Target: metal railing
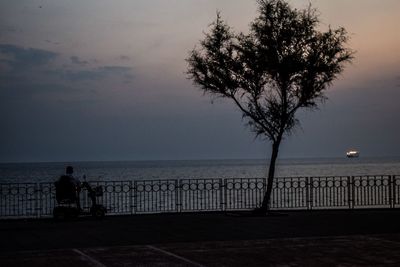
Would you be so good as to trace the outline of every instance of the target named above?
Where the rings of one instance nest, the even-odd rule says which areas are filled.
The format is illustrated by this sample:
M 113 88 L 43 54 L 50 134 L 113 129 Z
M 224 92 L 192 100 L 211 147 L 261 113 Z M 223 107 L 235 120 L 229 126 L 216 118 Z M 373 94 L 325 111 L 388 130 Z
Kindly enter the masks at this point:
M 89 182 L 93 186 L 102 186 L 103 196 L 98 199 L 99 203 L 104 205 L 110 214 L 133 214 L 177 212 L 250 210 L 260 206 L 266 189 L 266 178 L 232 178 L 230 179 L 195 179 L 161 180 L 119 181 L 103 181 Z M 374 208 L 395 208 L 400 207 L 400 176 L 394 175 L 378 175 L 374 176 L 348 176 L 275 178 L 271 199 L 271 207 L 275 210 L 349 209 Z M 0 185 L 0 218 L 38 218 L 51 216 L 56 203 L 54 183 L 9 183 Z M 91 204 L 86 191 L 84 190 L 80 193 L 82 209 L 89 210 Z

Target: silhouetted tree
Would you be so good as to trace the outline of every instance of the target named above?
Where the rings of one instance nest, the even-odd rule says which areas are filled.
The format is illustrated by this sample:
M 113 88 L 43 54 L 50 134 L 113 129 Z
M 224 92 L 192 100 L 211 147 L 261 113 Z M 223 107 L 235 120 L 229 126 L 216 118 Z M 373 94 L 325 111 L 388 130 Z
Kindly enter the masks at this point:
M 294 9 L 289 4 L 282 0 L 258 0 L 258 15 L 250 25 L 249 34 L 240 33 L 236 35 L 222 19 L 218 11 L 216 20 L 210 25 L 210 31 L 200 43 L 200 47 L 195 47 L 187 58 L 189 78 L 205 92 L 215 96 L 231 99 L 241 111 L 244 118 L 251 129 L 256 135 L 269 139 L 272 143 L 272 151 L 269 167 L 266 193 L 259 211 L 264 212 L 269 210 L 276 163 L 280 145 L 285 135 L 290 133 L 299 122 L 294 115 L 300 108 L 316 109 L 318 103 L 325 99 L 324 92 L 343 70 L 345 62 L 351 61 L 353 51 L 346 47 L 348 36 L 344 28 L 332 29 L 322 32 L 318 30 L 319 20 L 315 10 L 310 6 L 303 10 Z

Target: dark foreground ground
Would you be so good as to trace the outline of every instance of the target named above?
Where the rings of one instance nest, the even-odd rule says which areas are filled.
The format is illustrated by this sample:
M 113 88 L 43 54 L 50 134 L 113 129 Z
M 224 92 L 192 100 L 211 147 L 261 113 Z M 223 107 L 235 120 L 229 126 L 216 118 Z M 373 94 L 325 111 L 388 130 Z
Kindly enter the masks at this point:
M 275 216 L 255 217 L 245 213 L 227 214 L 217 213 L 197 214 L 169 214 L 126 216 L 111 216 L 99 221 L 88 218 L 81 218 L 71 221 L 56 222 L 50 219 L 36 220 L 0 220 L 0 266 L 141 266 L 258 266 L 278 265 L 283 266 L 400 266 L 400 210 L 363 210 L 361 211 L 333 211 L 289 212 Z

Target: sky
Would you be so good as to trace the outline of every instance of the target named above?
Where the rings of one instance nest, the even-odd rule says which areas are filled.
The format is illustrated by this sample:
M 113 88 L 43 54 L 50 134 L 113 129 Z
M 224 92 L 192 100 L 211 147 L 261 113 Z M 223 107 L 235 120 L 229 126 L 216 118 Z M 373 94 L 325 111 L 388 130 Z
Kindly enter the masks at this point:
M 258 15 L 256 1 L 230 0 L 132 0 L 118 1 L 96 0 L 77 1 L 49 0 L 0 0 L 0 162 L 76 161 L 119 160 L 234 159 L 268 158 L 271 150 L 269 141 L 256 139 L 246 126 L 237 108 L 229 100 L 214 99 L 204 94 L 187 79 L 185 58 L 204 35 L 219 9 L 225 21 L 236 31 L 247 32 L 249 23 Z M 311 0 L 311 4 L 319 11 L 322 28 L 344 26 L 351 36 L 349 47 L 356 51 L 355 59 L 327 91 L 328 100 L 316 112 L 302 112 L 298 114 L 301 124 L 294 133 L 284 139 L 280 153 L 280 158 L 329 157 L 343 157 L 348 149 L 358 149 L 362 156 L 375 157 L 400 156 L 400 30 L 400 0 Z M 297 8 L 305 8 L 310 1 L 292 0 L 291 5 Z

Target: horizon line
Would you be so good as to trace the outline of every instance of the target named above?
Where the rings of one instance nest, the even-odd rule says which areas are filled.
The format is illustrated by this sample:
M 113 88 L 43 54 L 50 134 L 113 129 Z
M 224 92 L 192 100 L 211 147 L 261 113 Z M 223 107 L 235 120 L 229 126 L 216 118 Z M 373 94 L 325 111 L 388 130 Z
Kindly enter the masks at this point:
M 0 161 L 0 164 L 26 164 L 49 163 L 98 163 L 105 162 L 103 163 L 117 162 L 161 162 L 184 161 L 243 161 L 262 160 L 267 161 L 271 158 L 266 158 L 208 158 L 186 159 L 121 159 L 99 160 L 60 160 L 52 161 L 48 160 L 30 161 Z M 347 159 L 345 155 L 343 156 L 319 156 L 291 157 L 285 157 L 279 158 L 276 160 L 296 160 L 331 159 Z M 397 156 L 364 156 L 357 159 L 389 159 L 400 158 L 398 154 Z M 353 158 L 349 160 L 354 160 Z

